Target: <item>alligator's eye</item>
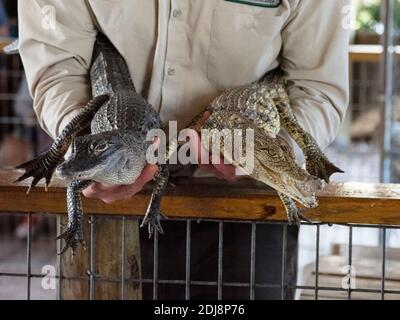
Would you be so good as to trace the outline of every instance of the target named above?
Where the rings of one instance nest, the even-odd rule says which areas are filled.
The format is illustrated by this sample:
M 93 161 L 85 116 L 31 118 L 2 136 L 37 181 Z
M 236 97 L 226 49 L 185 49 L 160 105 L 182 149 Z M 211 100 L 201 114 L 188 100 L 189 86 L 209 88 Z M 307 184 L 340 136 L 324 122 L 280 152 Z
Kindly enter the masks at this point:
M 90 145 L 90 149 L 96 154 L 99 154 L 105 151 L 108 147 L 108 143 L 106 142 L 101 142 L 97 143 L 93 143 Z
M 74 141 L 72 145 L 71 155 L 72 153 L 72 155 L 76 154 L 76 150 L 77 146 L 76 148 L 76 142 Z

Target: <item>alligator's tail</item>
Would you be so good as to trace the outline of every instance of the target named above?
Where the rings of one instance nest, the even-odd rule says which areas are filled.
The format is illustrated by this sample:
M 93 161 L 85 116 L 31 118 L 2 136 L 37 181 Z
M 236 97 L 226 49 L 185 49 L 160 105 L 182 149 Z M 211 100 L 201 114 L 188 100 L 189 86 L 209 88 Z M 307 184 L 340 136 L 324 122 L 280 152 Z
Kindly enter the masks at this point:
M 103 94 L 102 90 L 104 90 L 101 78 L 98 74 L 105 74 L 112 75 L 114 81 L 109 81 L 111 86 L 115 86 L 113 89 L 114 92 L 118 91 L 117 87 L 123 88 L 123 87 L 127 88 L 132 87 L 136 91 L 133 81 L 130 74 L 129 69 L 124 59 L 121 54 L 109 39 L 102 33 L 98 31 L 97 35 L 92 59 L 91 78 L 95 80 L 92 84 L 92 91 L 99 94 Z M 101 83 L 96 87 L 98 81 Z

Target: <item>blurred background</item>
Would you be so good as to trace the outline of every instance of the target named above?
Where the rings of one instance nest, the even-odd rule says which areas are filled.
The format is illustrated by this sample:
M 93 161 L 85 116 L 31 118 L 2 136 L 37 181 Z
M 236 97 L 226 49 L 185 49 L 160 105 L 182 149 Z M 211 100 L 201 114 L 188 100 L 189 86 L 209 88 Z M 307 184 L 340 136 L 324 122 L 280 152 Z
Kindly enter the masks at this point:
M 381 182 L 400 183 L 400 109 L 398 59 L 400 52 L 400 1 L 372 0 L 353 0 L 351 19 L 350 79 L 351 101 L 345 123 L 337 139 L 327 150 L 328 157 L 347 173 L 334 176 L 333 181 Z M 14 167 L 40 153 L 50 145 L 51 141 L 37 125 L 21 62 L 19 57 L 0 54 L 0 168 Z M 32 272 L 38 274 L 47 273 L 45 266 L 56 266 L 56 250 L 54 238 L 56 233 L 55 218 L 45 214 L 28 216 L 16 213 L 0 213 L 0 299 L 26 299 L 26 280 L 21 277 L 1 276 L 2 273 L 17 274 L 26 272 L 26 239 L 28 232 L 28 219 L 31 219 L 32 249 Z M 327 283 L 341 281 L 343 272 L 341 271 L 349 243 L 349 228 L 342 226 L 320 226 L 319 254 L 322 262 L 320 271 Z M 382 241 L 382 231 L 378 228 L 353 228 L 352 233 L 352 244 L 354 248 L 354 259 L 360 258 L 358 272 L 362 274 L 363 285 L 373 288 L 380 285 L 374 268 L 382 259 L 380 248 Z M 299 285 L 312 284 L 315 280 L 316 245 L 314 228 L 304 225 L 301 230 L 299 269 Z M 17 19 L 17 0 L 2 0 L 0 4 L 0 42 L 5 43 L 18 36 Z M 388 257 L 395 267 L 400 263 L 400 232 L 391 229 L 385 235 Z M 31 299 L 56 299 L 55 289 L 43 288 L 40 278 L 33 278 L 31 285 Z M 400 286 L 400 268 L 393 268 L 390 280 L 395 288 Z M 321 293 L 321 298 L 331 299 L 344 298 L 341 292 Z M 314 297 L 312 292 L 298 290 L 298 299 L 309 299 Z M 391 6 L 391 17 L 385 17 L 385 6 Z M 360 298 L 376 298 L 377 294 L 365 293 Z

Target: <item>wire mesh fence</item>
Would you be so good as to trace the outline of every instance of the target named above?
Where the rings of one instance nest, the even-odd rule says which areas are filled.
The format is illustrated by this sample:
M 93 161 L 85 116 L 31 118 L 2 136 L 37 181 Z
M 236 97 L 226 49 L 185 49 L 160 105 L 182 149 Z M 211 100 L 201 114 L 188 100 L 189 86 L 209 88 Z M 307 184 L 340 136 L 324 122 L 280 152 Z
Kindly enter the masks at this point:
M 324 225 L 304 225 L 303 228 L 312 228 L 315 242 L 313 273 L 313 283 L 290 282 L 286 277 L 289 260 L 287 256 L 288 226 L 283 223 L 273 223 L 242 221 L 228 221 L 172 219 L 180 225 L 184 250 L 182 258 L 177 256 L 181 252 L 165 252 L 166 246 L 162 242 L 168 241 L 168 234 L 164 236 L 157 233 L 147 243 L 141 242 L 144 247 L 141 252 L 143 265 L 141 272 L 125 268 L 127 242 L 126 237 L 126 222 L 138 220 L 131 217 L 108 217 L 92 215 L 88 216 L 88 227 L 90 236 L 87 240 L 88 267 L 85 276 L 73 277 L 62 275 L 60 260 L 57 256 L 54 239 L 55 229 L 50 228 L 48 234 L 40 239 L 47 243 L 43 246 L 37 246 L 37 239 L 32 234 L 34 214 L 24 214 L 23 217 L 27 220 L 26 237 L 23 242 L 25 257 L 18 257 L 18 270 L 7 267 L 3 260 L 6 253 L 2 249 L 3 261 L 0 265 L 0 291 L 3 298 L 38 299 L 51 299 L 62 298 L 61 281 L 74 281 L 80 285 L 85 283 L 88 291 L 86 294 L 89 299 L 98 299 L 97 287 L 105 282 L 118 285 L 119 293 L 115 299 L 126 299 L 127 288 L 131 285 L 142 289 L 144 299 L 171 299 L 170 291 L 174 292 L 172 298 L 188 300 L 206 296 L 220 300 L 236 295 L 231 293 L 235 291 L 238 298 L 254 300 L 265 295 L 259 291 L 272 292 L 271 296 L 275 299 L 284 299 L 295 298 L 295 291 L 299 299 L 327 299 L 331 293 L 331 299 L 359 299 L 363 297 L 371 299 L 397 299 L 400 295 L 400 280 L 393 271 L 400 264 L 400 260 L 394 264 L 387 245 L 387 232 L 391 230 L 397 232 L 400 228 L 391 226 L 342 225 L 348 232 L 347 251 L 336 271 L 340 276 L 339 285 L 329 285 L 321 279 L 327 275 L 323 265 L 320 247 L 324 234 Z M 120 246 L 108 250 L 119 250 L 119 261 L 112 262 L 119 265 L 120 275 L 113 277 L 108 277 L 99 272 L 95 257 L 101 254 L 95 244 L 96 223 L 103 219 L 111 219 L 121 222 Z M 368 267 L 380 270 L 373 281 L 372 274 L 355 274 L 361 266 L 354 258 L 354 230 L 364 228 L 381 230 L 380 259 L 379 263 Z M 214 239 L 208 240 L 216 244 L 215 251 L 209 254 L 216 259 L 206 268 L 209 272 L 201 279 L 193 279 L 193 272 L 196 267 L 191 261 L 197 249 L 193 247 L 193 231 L 199 223 L 206 223 L 215 228 Z M 270 261 L 279 266 L 279 270 L 273 270 L 273 277 L 260 275 L 271 271 L 261 269 L 257 266 L 259 257 L 268 253 L 258 248 L 258 236 L 266 225 L 272 225 L 280 230 L 283 245 L 275 249 L 280 251 L 279 262 Z M 241 249 L 246 248 L 241 258 L 247 257 L 246 265 L 234 279 L 227 275 L 232 264 L 227 248 L 233 240 L 229 230 L 232 225 L 245 227 L 247 235 L 242 238 L 248 241 L 242 244 Z M 174 276 L 165 273 L 161 268 L 166 265 L 166 258 L 174 261 L 175 269 Z M 38 253 L 45 249 L 49 251 L 44 265 L 38 266 Z M 2 244 L 8 246 L 12 241 L 6 241 L 3 234 Z M 362 285 L 357 283 L 359 277 L 364 280 Z M 0 215 L 0 222 L 6 216 Z M 53 216 L 52 224 L 56 224 Z

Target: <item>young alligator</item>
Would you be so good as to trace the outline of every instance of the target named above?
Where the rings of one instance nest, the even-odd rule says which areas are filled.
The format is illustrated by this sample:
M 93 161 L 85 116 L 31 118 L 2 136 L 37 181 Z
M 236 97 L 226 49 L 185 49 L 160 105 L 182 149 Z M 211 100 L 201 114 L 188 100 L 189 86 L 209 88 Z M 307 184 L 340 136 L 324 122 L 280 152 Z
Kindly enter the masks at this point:
M 71 180 L 67 190 L 68 222 L 66 231 L 56 239 L 65 239 L 65 245 L 61 253 L 64 253 L 70 246 L 74 255 L 79 243 L 83 244 L 81 191 L 86 188 L 95 181 L 110 184 L 130 184 L 139 176 L 146 164 L 146 151 L 152 142 L 146 141 L 146 135 L 150 130 L 162 128 L 162 124 L 158 114 L 135 89 L 125 61 L 108 39 L 103 35 L 99 33 L 95 43 L 90 74 L 93 98 L 65 128 L 48 151 L 37 158 L 21 165 L 17 168 L 25 169 L 25 173 L 16 181 L 20 181 L 33 177 L 31 187 L 36 185 L 44 177 L 47 187 L 57 167 L 57 174 Z M 160 206 L 161 197 L 167 184 L 169 174 L 167 165 L 159 165 L 159 170 L 155 177 L 155 184 L 148 209 L 142 225 L 148 225 L 150 236 L 155 229 L 162 233 L 160 222 L 161 215 Z M 64 162 L 64 156 L 72 143 L 72 155 Z M 92 134 L 81 136 L 76 136 L 90 126 Z
M 301 220 L 307 220 L 292 199 L 296 200 L 309 209 L 317 206 L 316 192 L 322 188 L 321 178 L 329 184 L 329 177 L 336 172 L 343 172 L 330 162 L 322 152 L 313 137 L 300 126 L 290 106 L 290 100 L 286 91 L 286 84 L 281 70 L 277 69 L 267 74 L 261 81 L 248 85 L 231 88 L 223 93 L 212 102 L 210 107 L 206 109 L 211 114 L 203 124 L 203 113 L 197 116 L 189 126 L 199 132 L 203 129 L 229 130 L 233 136 L 235 130 L 241 129 L 244 138 L 246 129 L 254 129 L 254 148 L 246 149 L 246 139 L 242 139 L 241 149 L 252 152 L 244 155 L 248 160 L 251 156 L 254 160 L 254 170 L 247 172 L 251 177 L 276 189 L 285 207 L 290 225 L 291 223 L 299 224 Z M 282 138 L 276 138 L 282 126 L 301 148 L 306 158 L 306 172 L 296 162 L 295 156 L 292 150 Z M 245 168 L 232 157 L 233 153 L 229 150 L 230 154 L 226 154 L 223 141 L 215 139 L 211 133 L 202 143 L 206 149 L 216 149 L 235 166 Z

